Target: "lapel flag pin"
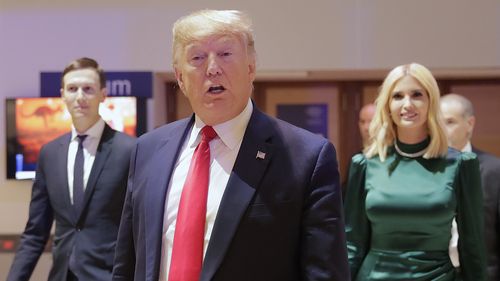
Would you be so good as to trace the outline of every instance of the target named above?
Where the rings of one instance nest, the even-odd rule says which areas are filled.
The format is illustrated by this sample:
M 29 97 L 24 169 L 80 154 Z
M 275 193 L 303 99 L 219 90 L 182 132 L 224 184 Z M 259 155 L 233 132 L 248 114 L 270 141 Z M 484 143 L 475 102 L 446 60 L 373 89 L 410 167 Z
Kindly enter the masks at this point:
M 265 159 L 266 154 L 264 152 L 258 151 L 256 155 L 256 159 L 263 159 L 261 160 Z

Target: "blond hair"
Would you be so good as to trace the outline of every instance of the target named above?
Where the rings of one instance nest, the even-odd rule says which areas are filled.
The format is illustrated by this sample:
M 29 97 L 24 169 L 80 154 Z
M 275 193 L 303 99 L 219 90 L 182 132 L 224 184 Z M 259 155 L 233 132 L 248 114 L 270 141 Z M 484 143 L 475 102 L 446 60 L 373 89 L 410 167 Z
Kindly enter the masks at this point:
M 397 136 L 397 128 L 391 117 L 390 112 L 389 105 L 394 87 L 404 76 L 410 76 L 416 79 L 427 92 L 429 99 L 429 108 L 427 116 L 427 127 L 430 138 L 430 143 L 423 157 L 426 158 L 438 158 L 446 155 L 448 150 L 447 139 L 442 119 L 439 102 L 440 92 L 436 81 L 431 72 L 425 67 L 417 63 L 412 63 L 398 66 L 391 70 L 385 79 L 380 89 L 379 94 L 376 100 L 376 112 L 369 129 L 370 139 L 370 143 L 365 150 L 365 154 L 369 159 L 377 154 L 382 162 L 386 159 L 388 146 L 392 146 Z
M 191 42 L 207 37 L 215 35 L 222 35 L 231 34 L 237 36 L 243 42 L 247 49 L 247 53 L 252 56 L 256 55 L 250 19 L 247 15 L 240 11 L 234 10 L 200 10 L 178 19 L 174 24 L 173 29 L 173 63 L 174 67 L 177 65 L 180 53 L 185 46 Z

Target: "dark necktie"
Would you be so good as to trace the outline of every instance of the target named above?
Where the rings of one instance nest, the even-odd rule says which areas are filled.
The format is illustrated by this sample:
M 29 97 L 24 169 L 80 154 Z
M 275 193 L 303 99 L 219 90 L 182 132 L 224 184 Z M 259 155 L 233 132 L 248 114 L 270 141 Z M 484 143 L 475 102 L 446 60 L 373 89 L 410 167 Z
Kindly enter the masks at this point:
M 171 261 L 168 281 L 199 281 L 202 265 L 207 198 L 209 181 L 210 153 L 209 142 L 218 135 L 216 133 L 211 126 L 205 126 L 201 131 L 202 139 L 196 148 L 191 161 L 189 171 L 183 189 L 179 205 L 175 228 Z
M 79 215 L 81 211 L 84 199 L 84 161 L 83 146 L 83 142 L 88 135 L 78 135 L 78 149 L 76 154 L 74 166 L 73 189 L 73 197 L 74 207 L 77 215 Z

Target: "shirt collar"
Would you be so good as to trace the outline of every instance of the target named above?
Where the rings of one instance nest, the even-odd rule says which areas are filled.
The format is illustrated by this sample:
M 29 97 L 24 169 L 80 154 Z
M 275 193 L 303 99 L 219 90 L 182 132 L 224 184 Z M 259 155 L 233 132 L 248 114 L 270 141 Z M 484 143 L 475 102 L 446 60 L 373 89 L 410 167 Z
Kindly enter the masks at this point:
M 249 121 L 252 114 L 253 109 L 253 105 L 250 99 L 249 99 L 247 104 L 243 111 L 238 115 L 234 118 L 223 123 L 213 126 L 213 128 L 216 132 L 218 136 L 226 146 L 232 150 L 239 144 L 243 137 Z M 195 115 L 195 122 L 192 129 L 188 145 L 194 148 L 201 140 L 199 134 L 201 130 L 205 125 L 199 117 Z
M 468 141 L 466 145 L 463 147 L 461 151 L 464 152 L 472 152 L 472 147 L 470 141 Z
M 102 135 L 105 125 L 105 123 L 101 117 L 96 123 L 83 133 L 83 135 L 87 135 L 87 139 L 100 139 Z M 72 126 L 72 132 L 71 139 L 72 141 L 76 139 L 78 135 L 78 133 L 73 125 Z

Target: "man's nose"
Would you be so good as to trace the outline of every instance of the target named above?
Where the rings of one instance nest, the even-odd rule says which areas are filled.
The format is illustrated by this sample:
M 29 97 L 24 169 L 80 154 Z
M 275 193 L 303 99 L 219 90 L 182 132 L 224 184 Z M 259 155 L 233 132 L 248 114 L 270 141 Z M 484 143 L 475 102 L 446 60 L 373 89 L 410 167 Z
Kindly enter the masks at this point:
M 220 66 L 216 56 L 214 55 L 210 55 L 208 58 L 207 75 L 210 76 L 216 76 L 222 74 L 222 70 Z
M 85 98 L 85 94 L 82 88 L 80 87 L 79 87 L 76 92 L 76 98 L 79 100 Z

